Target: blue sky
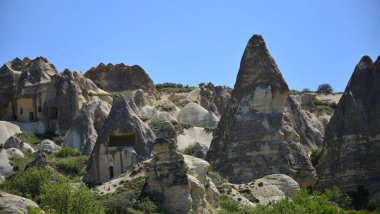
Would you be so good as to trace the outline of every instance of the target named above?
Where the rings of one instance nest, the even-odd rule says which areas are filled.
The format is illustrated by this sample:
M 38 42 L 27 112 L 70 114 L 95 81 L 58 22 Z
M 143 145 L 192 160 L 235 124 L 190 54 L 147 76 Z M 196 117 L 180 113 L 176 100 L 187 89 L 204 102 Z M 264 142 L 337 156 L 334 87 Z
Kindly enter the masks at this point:
M 300 90 L 306 88 L 315 89 L 321 83 L 330 83 L 336 91 L 343 91 L 355 66 L 363 55 L 369 55 L 374 61 L 380 53 L 380 0 L 364 0 L 256 1 L 210 1 L 206 0 L 176 1 L 162 0 L 158 1 L 76 0 L 54 1 L 50 0 L 0 0 L 0 63 L 2 64 L 16 57 L 30 57 L 45 56 L 61 71 L 65 68 L 83 72 L 100 63 L 124 63 L 130 65 L 137 64 L 143 67 L 156 83 L 175 82 L 192 85 L 210 81 L 218 85 L 234 86 L 241 57 L 247 42 L 254 33 L 263 34 L 268 48 L 278 65 L 290 88 Z

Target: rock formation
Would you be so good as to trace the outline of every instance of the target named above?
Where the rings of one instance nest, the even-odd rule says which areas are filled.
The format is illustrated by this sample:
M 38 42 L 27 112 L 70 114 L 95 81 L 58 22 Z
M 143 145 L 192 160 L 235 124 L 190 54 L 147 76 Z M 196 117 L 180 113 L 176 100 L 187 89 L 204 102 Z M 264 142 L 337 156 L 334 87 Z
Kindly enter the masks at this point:
M 29 168 L 36 167 L 40 168 L 44 168 L 47 167 L 48 163 L 47 161 L 45 152 L 42 150 L 38 150 L 34 157 L 32 161 L 31 161 L 26 165 L 24 170 L 26 171 Z
M 316 174 L 306 153 L 299 143 L 299 136 L 292 127 L 285 125 L 283 114 L 289 93 L 288 87 L 272 57 L 271 57 L 261 36 L 255 34 L 250 40 L 244 52 L 232 96 L 215 132 L 206 160 L 210 162 L 213 168 L 229 179 L 232 183 L 246 183 L 266 175 L 279 173 L 289 175 L 304 187 L 314 185 L 316 178 Z
M 216 127 L 220 118 L 210 111 L 208 111 L 198 104 L 196 103 L 191 102 L 186 105 L 178 114 L 178 121 L 182 123 L 197 126 L 205 125 L 209 127 Z
M 18 133 L 21 133 L 21 131 L 19 127 L 9 122 L 4 121 L 0 121 L 0 145 L 5 143 L 10 137 Z
M 218 193 L 214 185 L 206 175 L 209 165 L 206 161 L 190 156 L 185 157 L 177 151 L 176 132 L 173 126 L 168 121 L 160 130 L 159 134 L 154 144 L 155 155 L 150 164 L 150 171 L 146 189 L 147 194 L 162 204 L 163 208 L 170 213 L 189 213 L 192 209 L 194 213 L 209 213 L 208 207 L 216 208 L 218 205 Z
M 255 206 L 259 204 L 264 205 L 270 205 L 275 203 L 287 197 L 291 197 L 296 191 L 300 190 L 299 184 L 289 176 L 282 174 L 271 174 L 273 175 L 268 175 L 248 183 L 244 184 L 233 184 L 226 182 L 219 181 L 217 188 L 221 194 L 241 203 L 247 205 L 251 206 Z
M 155 136 L 151 129 L 140 120 L 129 106 L 125 98 L 119 96 L 115 98 L 110 112 L 101 130 L 89 160 L 83 180 L 87 183 L 98 184 L 109 180 L 119 175 L 127 170 L 138 162 L 147 159 L 151 157 L 153 143 Z
M 27 214 L 28 212 L 28 207 L 33 208 L 38 208 L 39 206 L 33 201 L 29 199 L 25 198 L 15 195 L 9 194 L 4 192 L 0 192 L 0 213 L 8 214 L 12 213 Z
M 91 100 L 93 96 L 97 96 L 100 98 L 109 96 L 109 94 L 101 90 L 90 80 L 84 76 L 79 72 L 72 72 L 66 69 L 63 73 L 54 77 L 54 85 L 50 92 L 54 92 L 51 99 L 47 99 L 45 108 L 44 117 L 45 123 L 48 127 L 52 126 L 50 120 L 55 121 L 56 119 L 56 126 L 54 129 L 58 132 L 69 129 L 72 123 L 72 121 L 83 105 Z
M 99 133 L 110 111 L 111 107 L 108 103 L 99 99 L 94 99 L 87 104 L 83 106 L 79 113 L 75 117 L 70 128 L 65 136 L 64 141 L 64 145 L 77 149 L 86 155 L 90 155 L 93 148 L 96 142 Z
M 211 83 L 207 83 L 209 84 L 202 85 L 200 88 L 200 105 L 209 111 L 215 112 L 214 113 L 219 116 L 222 115 L 226 107 L 231 96 L 231 91 L 221 86 L 215 86 Z
M 4 148 L 6 149 L 11 148 L 16 148 L 22 150 L 23 152 L 34 153 L 35 151 L 31 145 L 22 141 L 16 137 L 15 136 L 11 136 L 4 144 Z
M 379 56 L 374 64 L 369 56 L 364 56 L 357 65 L 331 119 L 325 132 L 323 152 L 317 167 L 319 179 L 317 186 L 320 190 L 336 185 L 341 188 L 344 192 L 354 192 L 360 189 L 368 192 L 368 199 L 376 199 L 378 205 L 380 202 L 380 118 L 380 58 Z
M 154 95 L 157 99 L 159 96 L 159 92 L 157 91 L 153 82 L 143 68 L 137 65 L 129 66 L 122 63 L 113 65 L 114 64 L 106 64 L 100 63 L 97 67 L 93 67 L 86 72 L 85 76 L 90 79 L 99 87 L 104 90 L 108 92 L 116 92 L 131 91 L 139 89 L 143 89 L 144 91 Z
M 305 148 L 309 150 L 309 151 L 313 149 L 322 148 L 324 132 L 324 128 L 323 124 L 316 115 L 308 111 L 302 107 L 301 100 L 302 96 L 298 95 L 289 95 L 283 114 L 283 123 L 285 127 L 285 123 L 289 129 L 294 129 L 293 132 L 298 134 L 300 139 L 299 141 Z
M 36 59 L 32 60 L 27 59 L 21 60 L 17 58 L 10 62 L 5 64 L 0 70 L 1 79 L 0 98 L 0 118 L 11 120 L 30 121 L 34 121 L 39 120 L 42 116 L 42 104 L 44 101 L 44 96 L 47 90 L 52 77 L 58 73 L 54 66 L 46 59 L 42 57 L 37 57 Z
M 22 70 L 25 66 L 26 63 L 18 58 L 15 58 L 15 59 L 3 65 L 0 69 L 0 119 L 4 119 L 9 120 L 13 119 L 13 114 L 12 103 L 16 88 L 16 84 L 18 83 L 18 79 L 21 74 Z

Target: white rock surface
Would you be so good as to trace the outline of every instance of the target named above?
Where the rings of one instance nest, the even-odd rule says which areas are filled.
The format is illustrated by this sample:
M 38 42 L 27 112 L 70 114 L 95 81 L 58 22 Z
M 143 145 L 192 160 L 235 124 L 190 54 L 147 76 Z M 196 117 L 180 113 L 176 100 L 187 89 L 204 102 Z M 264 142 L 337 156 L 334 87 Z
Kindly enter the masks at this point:
M 20 128 L 16 125 L 13 124 L 6 121 L 0 121 L 0 144 L 4 144 L 8 138 L 16 134 L 17 133 L 21 133 L 21 132 Z
M 203 145 L 204 145 L 208 148 L 210 145 L 212 138 L 212 132 L 207 132 L 204 128 L 198 127 L 192 127 L 192 128 L 184 130 L 183 134 L 181 134 L 177 136 L 178 148 L 179 149 L 181 150 L 186 148 L 196 142 L 198 142 Z
M 29 199 L 25 198 L 15 195 L 9 194 L 4 192 L 0 192 L 0 213 L 5 213 L 9 214 L 14 213 L 20 213 L 20 214 L 24 213 L 28 213 L 27 208 L 28 207 L 32 207 L 37 208 L 38 206 L 36 203 Z
M 16 148 L 8 148 L 10 149 L 6 149 L 7 154 L 9 158 L 24 158 L 24 155 L 21 150 L 20 150 Z
M 42 141 L 38 144 L 38 149 L 41 149 L 48 152 L 53 152 L 61 149 L 61 147 L 57 145 L 52 141 L 47 139 L 46 139 Z
M 0 152 L 0 176 L 6 177 L 12 174 L 13 174 L 13 168 L 10 164 L 10 162 L 7 151 L 4 149 L 3 148 Z
M 203 124 L 207 124 L 210 127 L 216 127 L 220 119 L 220 118 L 213 113 L 208 111 L 198 104 L 194 103 L 189 103 L 179 112 L 178 116 L 178 120 L 182 123 L 198 126 Z

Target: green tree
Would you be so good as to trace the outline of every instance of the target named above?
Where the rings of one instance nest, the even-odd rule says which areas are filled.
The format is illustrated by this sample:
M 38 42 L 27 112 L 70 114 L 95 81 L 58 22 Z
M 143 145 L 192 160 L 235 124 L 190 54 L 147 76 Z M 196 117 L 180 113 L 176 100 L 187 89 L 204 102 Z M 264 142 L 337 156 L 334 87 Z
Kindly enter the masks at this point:
M 327 83 L 323 84 L 322 84 L 318 86 L 317 92 L 320 93 L 329 94 L 333 92 L 333 89 L 331 85 Z

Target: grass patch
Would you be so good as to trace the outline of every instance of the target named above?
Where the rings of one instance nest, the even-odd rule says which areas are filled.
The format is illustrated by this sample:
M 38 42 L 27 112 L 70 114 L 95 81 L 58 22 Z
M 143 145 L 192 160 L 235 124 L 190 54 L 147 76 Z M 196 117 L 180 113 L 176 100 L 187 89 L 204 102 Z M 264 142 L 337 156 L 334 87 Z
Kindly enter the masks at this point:
M 191 86 L 174 83 L 164 83 L 160 84 L 156 84 L 155 86 L 158 91 L 168 93 L 184 93 L 189 92 L 196 88 L 197 87 L 191 87 Z
M 88 158 L 87 156 L 79 156 L 60 158 L 54 158 L 54 154 L 50 154 L 48 157 L 49 166 L 50 165 L 60 173 L 70 178 L 73 178 L 81 176 L 84 172 L 87 164 Z
M 74 149 L 70 147 L 64 147 L 56 153 L 55 154 L 56 157 L 64 158 L 65 157 L 76 157 L 81 155 L 81 153 Z

